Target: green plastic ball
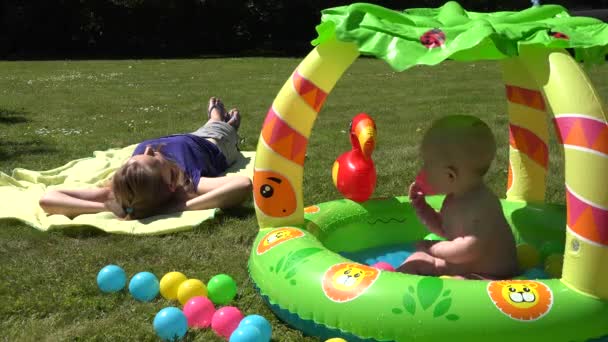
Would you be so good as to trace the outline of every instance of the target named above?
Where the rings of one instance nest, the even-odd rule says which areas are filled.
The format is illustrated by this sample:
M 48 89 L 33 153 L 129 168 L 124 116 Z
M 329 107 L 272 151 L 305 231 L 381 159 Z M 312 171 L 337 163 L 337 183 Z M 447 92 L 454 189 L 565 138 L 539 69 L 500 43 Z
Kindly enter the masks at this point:
M 433 233 L 430 233 L 424 237 L 424 240 L 435 241 L 441 241 L 446 239 L 442 237 Z
M 208 293 L 209 298 L 213 303 L 221 305 L 229 303 L 236 296 L 237 290 L 237 285 L 233 278 L 228 275 L 224 274 L 218 274 L 210 279 L 207 285 Z
M 546 260 L 547 257 L 553 254 L 563 254 L 564 252 L 564 243 L 561 243 L 557 241 L 550 241 L 542 244 L 540 249 L 541 257 L 542 260 Z

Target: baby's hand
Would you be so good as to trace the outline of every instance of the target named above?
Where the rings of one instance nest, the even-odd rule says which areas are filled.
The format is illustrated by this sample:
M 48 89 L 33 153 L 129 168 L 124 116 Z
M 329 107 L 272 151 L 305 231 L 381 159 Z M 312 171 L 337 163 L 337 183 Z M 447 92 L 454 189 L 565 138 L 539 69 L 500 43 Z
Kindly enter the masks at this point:
M 426 252 L 424 253 L 431 254 L 430 249 L 433 245 L 437 243 L 437 241 L 430 241 L 426 240 L 424 241 L 420 241 L 415 244 L 416 250 L 419 251 Z
M 442 227 L 442 223 L 440 215 L 426 202 L 425 194 L 421 186 L 416 181 L 410 185 L 409 192 L 409 198 L 417 216 L 424 225 L 428 227 L 430 231 L 438 235 L 443 236 L 444 234 Z
M 415 182 L 414 182 L 410 185 L 409 192 L 409 197 L 411 201 L 414 206 L 420 205 L 425 199 L 425 195 L 421 187 Z

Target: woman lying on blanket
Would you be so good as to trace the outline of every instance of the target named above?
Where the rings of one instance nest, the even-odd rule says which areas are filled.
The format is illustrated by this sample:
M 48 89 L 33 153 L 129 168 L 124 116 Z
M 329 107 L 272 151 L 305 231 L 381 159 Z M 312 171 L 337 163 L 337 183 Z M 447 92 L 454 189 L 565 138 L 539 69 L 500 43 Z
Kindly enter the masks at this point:
M 105 187 L 93 189 L 67 190 L 52 190 L 44 194 L 38 203 L 48 214 L 62 214 L 72 218 L 80 214 L 111 211 L 119 217 L 129 220 L 180 211 L 233 207 L 247 199 L 251 193 L 251 180 L 243 176 L 219 176 L 239 157 L 237 132 L 240 122 L 240 114 L 236 108 L 227 113 L 220 99 L 213 97 L 209 100 L 208 115 L 208 123 L 191 134 L 178 134 L 145 141 L 137 146 L 131 158 L 119 168 Z

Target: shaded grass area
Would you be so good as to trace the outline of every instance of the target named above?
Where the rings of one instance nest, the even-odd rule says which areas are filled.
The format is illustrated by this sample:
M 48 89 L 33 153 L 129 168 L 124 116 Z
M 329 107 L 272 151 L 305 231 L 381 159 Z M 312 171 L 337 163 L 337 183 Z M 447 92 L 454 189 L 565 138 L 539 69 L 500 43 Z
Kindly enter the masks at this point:
M 17 167 L 39 170 L 54 168 L 71 160 L 92 155 L 93 151 L 128 145 L 147 138 L 179 132 L 194 131 L 206 118 L 206 101 L 211 96 L 221 96 L 229 108 L 237 105 L 243 114 L 241 129 L 243 150 L 254 150 L 265 114 L 276 94 L 300 60 L 269 58 L 234 58 L 197 60 L 0 62 L 0 171 L 7 173 Z M 151 322 L 156 312 L 164 307 L 178 304 L 160 298 L 150 303 L 135 302 L 127 293 L 104 295 L 96 288 L 95 275 L 102 267 L 111 263 L 121 265 L 130 276 L 141 271 L 151 271 L 159 277 L 174 269 L 205 282 L 218 273 L 230 273 L 239 283 L 239 295 L 233 304 L 246 314 L 257 313 L 271 319 L 275 341 L 316 341 L 277 321 L 249 282 L 246 267 L 250 247 L 257 231 L 255 213 L 250 209 L 242 209 L 220 217 L 191 231 L 163 236 L 139 237 L 106 234 L 84 229 L 61 233 L 42 233 L 13 221 L 0 221 L 0 340 L 155 340 Z M 374 157 L 378 171 L 377 196 L 402 195 L 420 167 L 417 147 L 423 133 L 432 120 L 446 114 L 467 113 L 479 116 L 492 127 L 499 143 L 498 155 L 487 177 L 488 183 L 499 196 L 504 197 L 507 172 L 508 138 L 505 97 L 498 63 L 447 63 L 437 67 L 418 67 L 403 73 L 395 73 L 381 61 L 360 58 L 346 73 L 330 96 L 315 125 L 308 148 L 304 184 L 306 205 L 340 198 L 332 184 L 330 170 L 335 157 L 351 148 L 346 132 L 350 118 L 360 112 L 367 112 L 376 119 L 379 137 Z M 549 202 L 564 203 L 562 152 L 552 135 L 547 198 Z M 608 67 L 590 69 L 589 75 L 604 99 L 608 97 Z M 188 333 L 187 341 L 220 340 L 207 330 Z

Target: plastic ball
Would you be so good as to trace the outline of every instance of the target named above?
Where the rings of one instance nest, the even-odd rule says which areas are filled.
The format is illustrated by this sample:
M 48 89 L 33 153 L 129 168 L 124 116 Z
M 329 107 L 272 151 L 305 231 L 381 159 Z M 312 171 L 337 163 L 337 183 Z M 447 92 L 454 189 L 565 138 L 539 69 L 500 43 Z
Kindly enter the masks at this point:
M 563 262 L 563 255 L 561 254 L 552 254 L 546 258 L 545 263 L 545 268 L 544 268 L 546 273 L 553 278 L 560 278 L 562 274 Z
M 237 285 L 233 278 L 228 275 L 224 274 L 218 274 L 210 279 L 207 286 L 208 286 L 209 297 L 213 302 L 213 303 L 221 305 L 226 304 L 232 300 L 236 296 L 237 290 Z
M 156 276 L 149 272 L 141 272 L 134 275 L 131 279 L 129 283 L 129 290 L 132 296 L 137 300 L 146 302 L 154 299 L 158 295 L 159 291 L 159 282 Z
M 441 241 L 446 239 L 438 235 L 433 233 L 428 233 L 424 238 L 424 240 L 435 241 Z
M 182 282 L 187 281 L 187 277 L 183 273 L 177 272 L 169 272 L 162 277 L 160 281 L 160 294 L 165 298 L 169 300 L 173 300 L 177 299 L 177 291 Z
M 200 296 L 196 296 L 189 299 L 182 309 L 187 319 L 189 327 L 198 328 L 205 328 L 211 325 L 212 318 L 216 310 L 213 304 L 207 297 Z
M 522 270 L 526 270 L 534 267 L 539 264 L 540 260 L 540 254 L 536 248 L 529 244 L 525 243 L 517 246 L 517 257 L 519 265 Z
M 188 279 L 180 284 L 177 291 L 177 297 L 179 301 L 182 305 L 186 303 L 190 298 L 197 296 L 201 296 L 206 297 L 208 293 L 207 288 L 204 283 L 200 280 L 196 279 Z
M 229 339 L 231 335 L 238 326 L 243 317 L 242 313 L 235 307 L 227 306 L 228 307 L 223 307 L 216 311 L 212 317 L 211 326 L 214 332 L 219 335 Z
M 347 341 L 341 338 L 332 338 L 325 341 L 326 342 L 347 342 Z
M 378 262 L 371 266 L 379 270 L 392 271 L 390 272 L 395 271 L 395 268 L 390 264 L 386 262 L 381 262 Z
M 231 335 L 228 342 L 265 342 L 269 340 L 263 340 L 261 334 L 260 330 L 256 327 L 251 325 L 245 326 L 239 326 Z
M 541 269 L 535 267 L 525 271 L 523 275 L 524 279 L 532 280 L 537 279 L 545 279 L 549 278 L 547 274 Z
M 167 307 L 159 311 L 156 315 L 153 322 L 154 329 L 157 334 L 162 340 L 169 341 L 179 340 L 185 336 L 188 326 L 186 317 L 182 311 L 175 307 Z
M 555 241 L 548 241 L 550 242 L 543 243 L 540 248 L 540 251 L 542 260 L 546 260 L 547 257 L 553 254 L 563 254 L 564 252 L 564 243 L 562 243 Z
M 258 315 L 249 315 L 242 319 L 238 327 L 239 329 L 248 326 L 253 326 L 257 328 L 260 332 L 261 341 L 266 342 L 270 341 L 272 334 L 272 327 L 270 323 L 262 316 Z
M 107 265 L 100 270 L 97 276 L 97 282 L 98 286 L 102 292 L 109 293 L 116 292 L 121 290 L 125 287 L 127 278 L 125 271 L 120 267 L 116 265 Z

